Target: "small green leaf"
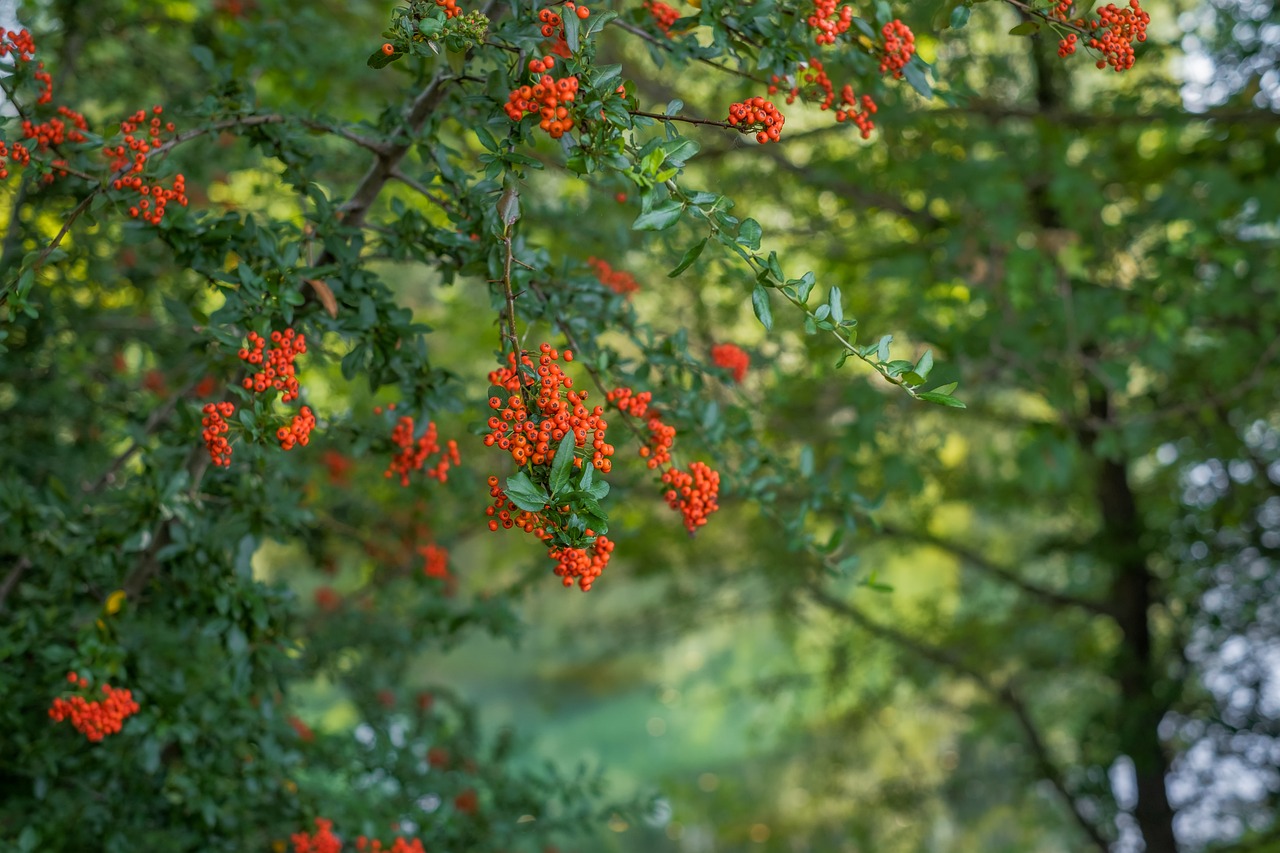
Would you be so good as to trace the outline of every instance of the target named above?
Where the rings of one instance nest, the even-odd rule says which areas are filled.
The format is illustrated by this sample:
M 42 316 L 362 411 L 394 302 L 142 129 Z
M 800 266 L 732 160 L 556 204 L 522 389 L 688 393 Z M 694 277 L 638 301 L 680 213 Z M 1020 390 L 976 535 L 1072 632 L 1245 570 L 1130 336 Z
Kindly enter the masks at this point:
M 633 223 L 632 229 L 657 231 L 666 229 L 678 221 L 683 212 L 683 206 L 678 202 L 668 199 L 650 210 L 639 215 Z
M 700 242 L 691 247 L 686 251 L 678 264 L 672 271 L 668 273 L 668 277 L 676 277 L 690 267 L 697 259 L 701 254 L 707 243 L 707 238 L 703 238 Z
M 753 250 L 759 250 L 762 234 L 762 230 L 759 224 L 753 219 L 748 218 L 740 224 L 736 242 Z
M 574 456 L 575 440 L 575 434 L 570 430 L 563 438 L 555 453 L 550 472 L 549 487 L 553 495 L 560 493 L 569 485 Z
M 753 310 L 757 318 L 766 330 L 771 330 L 773 322 L 768 292 L 762 285 L 757 284 L 752 293 L 752 304 Z
M 932 389 L 932 393 L 946 395 L 950 395 L 958 386 L 958 382 L 952 382 Z
M 834 323 L 839 324 L 843 321 L 843 317 L 841 293 L 838 287 L 834 286 L 830 289 L 827 305 L 830 307 L 830 317 Z
M 923 392 L 917 395 L 921 400 L 955 408 L 966 408 L 966 405 L 961 401 L 948 395 L 935 392 Z
M 971 13 L 970 7 L 962 4 L 956 7 L 952 12 L 950 18 L 950 27 L 956 29 L 963 28 L 969 20 Z
M 893 339 L 893 335 L 889 334 L 882 337 L 876 347 L 877 356 L 880 362 L 888 362 L 890 355 L 890 345 Z
M 549 502 L 549 496 L 545 491 L 534 484 L 525 472 L 519 472 L 506 480 L 504 491 L 508 499 L 517 507 L 522 510 L 532 512 L 541 512 Z
M 576 14 L 566 11 L 561 17 L 563 25 L 565 40 L 570 51 L 575 54 L 580 50 L 580 21 Z
M 1036 34 L 1040 28 L 1039 22 L 1031 21 L 1026 21 L 1010 29 L 1007 35 L 1020 36 L 1027 36 Z
M 379 69 L 384 67 L 404 55 L 398 51 L 391 54 L 386 54 L 380 49 L 369 56 L 367 63 L 369 68 Z
M 933 366 L 934 362 L 931 349 L 923 354 L 915 366 L 914 372 L 920 376 L 922 381 L 927 378 Z
M 578 488 L 585 491 L 589 491 L 592 484 L 595 469 L 593 463 L 587 461 L 583 467 L 583 473 L 579 483 Z

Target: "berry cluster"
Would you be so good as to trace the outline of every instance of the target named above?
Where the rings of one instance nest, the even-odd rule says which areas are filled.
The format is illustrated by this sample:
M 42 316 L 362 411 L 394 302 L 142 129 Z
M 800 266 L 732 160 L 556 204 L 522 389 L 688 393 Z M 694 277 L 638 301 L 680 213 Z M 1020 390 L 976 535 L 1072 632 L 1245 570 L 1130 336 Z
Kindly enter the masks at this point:
M 841 106 L 836 108 L 835 117 L 837 122 L 851 121 L 860 129 L 862 139 L 868 139 L 876 126 L 870 117 L 879 110 L 870 95 L 863 95 L 859 100 L 855 95 L 851 85 L 847 84 L 841 89 Z
M 265 339 L 251 330 L 247 336 L 249 347 L 239 349 L 238 357 L 248 364 L 256 366 L 265 365 L 261 371 L 243 380 L 243 387 L 256 393 L 263 393 L 272 388 L 283 391 L 281 401 L 286 403 L 298 398 L 299 388 L 293 363 L 297 356 L 306 352 L 306 337 L 288 328 L 283 331 L 273 331 L 270 336 L 273 346 L 264 353 Z
M 562 578 L 562 582 L 565 587 L 570 587 L 576 582 L 583 592 L 589 591 L 594 582 L 602 573 L 609 561 L 615 546 L 606 536 L 600 534 L 589 548 L 578 549 L 561 547 L 548 549 L 548 557 L 556 561 L 554 574 Z
M 229 467 L 232 453 L 232 448 L 225 436 L 229 429 L 229 425 L 225 420 L 235 412 L 235 404 L 228 402 L 206 404 L 202 409 L 204 416 L 201 421 L 203 429 L 202 435 L 214 466 Z
M 321 610 L 328 612 L 332 612 L 336 610 L 341 606 L 342 600 L 340 596 L 335 590 L 328 586 L 322 586 L 315 591 L 314 598 L 316 606 Z
M 432 543 L 418 548 L 418 554 L 424 558 L 423 572 L 428 577 L 444 579 L 450 579 L 450 574 L 448 566 L 449 554 L 447 550 Z
M 332 833 L 332 821 L 322 818 L 315 818 L 315 824 L 317 828 L 315 834 L 309 834 L 304 832 L 292 834 L 291 839 L 294 849 L 294 853 L 340 853 L 342 844 L 340 840 Z
M 462 11 L 457 5 L 455 0 L 435 0 L 436 5 L 443 8 L 447 19 L 458 17 L 462 15 Z
M 21 124 L 23 139 L 33 141 L 35 150 L 42 151 L 67 143 L 82 143 L 86 141 L 87 122 L 81 114 L 65 106 L 57 106 L 57 116 L 38 123 L 25 117 Z M 0 29 L 0 57 L 13 56 L 16 64 L 28 64 L 36 52 L 35 41 L 28 30 L 6 31 Z M 0 179 L 8 178 L 9 174 L 5 159 L 19 167 L 30 165 L 32 148 L 20 142 L 7 143 L 0 139 Z M 53 96 L 52 76 L 44 68 L 43 62 L 37 62 L 32 76 L 41 88 L 36 99 L 37 105 L 50 104 Z M 67 162 L 63 159 L 52 159 L 49 164 L 52 170 L 44 175 L 43 181 L 49 184 L 57 176 L 65 177 Z
M 679 11 L 660 0 L 644 0 L 643 7 L 648 10 L 659 30 L 667 37 L 671 37 L 670 29 L 680 17 Z
M 606 261 L 591 257 L 586 261 L 595 271 L 600 282 L 618 294 L 628 296 L 638 291 L 640 287 L 634 276 L 627 272 L 613 269 Z
M 113 688 L 108 684 L 103 684 L 101 689 L 106 698 L 90 702 L 80 695 L 73 696 L 69 699 L 55 698 L 48 713 L 50 718 L 56 722 L 67 720 L 91 742 L 98 742 L 108 735 L 120 732 L 125 718 L 139 711 L 139 705 L 134 701 L 130 690 Z M 66 677 L 69 683 L 82 689 L 88 687 L 88 680 L 71 671 Z
M 437 427 L 433 422 L 429 422 L 422 436 L 415 438 L 416 428 L 414 418 L 401 415 L 392 431 L 391 440 L 397 450 L 383 475 L 389 479 L 399 474 L 400 484 L 405 488 L 409 485 L 411 471 L 424 471 L 426 477 L 447 483 L 447 472 L 451 466 L 461 464 L 457 443 L 453 440 L 448 441 L 443 452 L 439 443 Z M 441 456 L 434 464 L 428 465 L 428 459 L 438 452 Z M 394 404 L 390 404 L 389 410 L 394 410 Z
M 707 516 L 718 509 L 717 497 L 719 486 L 719 474 L 700 461 L 691 464 L 688 473 L 675 468 L 662 474 L 662 482 L 668 487 L 663 496 L 670 507 L 681 512 L 686 529 L 692 534 L 706 522 Z
M 1091 21 L 1090 26 L 1097 34 L 1088 41 L 1090 47 L 1102 53 L 1103 59 L 1097 61 L 1096 65 L 1100 69 L 1110 65 L 1117 73 L 1132 68 L 1135 59 L 1133 42 L 1146 42 L 1146 29 L 1150 20 L 1149 14 L 1141 9 L 1140 0 L 1129 0 L 1128 7 L 1118 7 L 1111 3 L 1098 9 L 1099 20 Z
M 724 343 L 713 346 L 711 350 L 712 361 L 717 366 L 731 370 L 735 382 L 741 383 L 749 366 L 749 357 L 744 350 L 732 343 Z
M 800 69 L 797 82 L 789 91 L 786 97 L 786 104 L 791 105 L 798 96 L 813 102 L 820 99 L 819 106 L 821 110 L 829 109 L 835 98 L 833 86 L 820 60 L 812 56 L 807 64 Z M 777 94 L 783 81 L 778 75 L 773 75 L 768 90 L 768 94 Z
M 185 207 L 189 203 L 185 191 L 185 177 L 180 173 L 174 177 L 172 187 L 167 188 L 158 181 L 148 183 L 141 177 L 148 157 L 162 147 L 164 134 L 172 134 L 175 129 L 174 123 L 162 121 L 163 106 L 155 105 L 149 121 L 145 110 L 139 110 L 121 123 L 122 143 L 104 148 L 103 153 L 110 159 L 110 168 L 117 172 L 128 169 L 126 173 L 112 182 L 115 190 L 132 190 L 140 199 L 129 210 L 130 215 L 156 225 L 163 221 L 166 204 L 172 200 Z
M 299 414 L 294 416 L 289 426 L 278 428 L 276 435 L 283 450 L 289 451 L 296 445 L 307 446 L 309 442 L 309 436 L 316 424 L 316 420 L 309 406 L 301 406 Z
M 762 145 L 771 141 L 778 142 L 785 118 L 772 103 L 758 96 L 739 103 L 730 104 L 728 121 L 730 125 L 744 132 L 756 131 L 756 141 Z
M 814 0 L 814 13 L 806 20 L 809 26 L 818 31 L 815 37 L 815 43 L 819 45 L 829 45 L 834 44 L 836 37 L 847 31 L 851 25 L 853 14 L 852 8 L 847 5 L 841 6 L 837 12 L 837 0 Z
M 375 839 L 371 840 L 364 836 L 359 836 L 356 841 L 356 850 L 360 853 L 426 853 L 421 841 L 417 839 L 407 840 L 401 837 L 395 840 L 390 848 L 384 848 L 381 841 Z
M 539 126 L 554 139 L 558 139 L 575 126 L 568 105 L 575 101 L 579 85 L 578 77 L 570 75 L 558 80 L 543 72 L 554 66 L 554 56 L 548 55 L 541 60 L 530 61 L 530 72 L 542 75 L 533 85 L 524 85 L 511 90 L 504 108 L 511 121 L 518 122 L 528 114 L 538 113 L 541 118 Z
M 10 53 L 14 54 L 15 59 L 20 62 L 29 62 L 33 57 L 36 51 L 34 39 L 28 30 L 23 29 L 19 31 L 0 31 L 0 58 L 7 57 Z
M 882 74 L 891 71 L 896 79 L 902 78 L 902 70 L 910 60 L 916 49 L 913 32 L 901 20 L 895 19 L 881 28 L 884 41 L 879 69 Z
M 588 392 L 572 391 L 572 380 L 559 367 L 560 352 L 543 342 L 536 364 L 527 352 L 520 357 L 521 370 L 517 371 L 514 353 L 508 353 L 508 365 L 488 374 L 490 384 L 504 389 L 510 394 L 505 401 L 498 396 L 490 397 L 489 406 L 498 413 L 488 419 L 489 434 L 483 439 L 486 446 L 496 446 L 510 453 L 517 465 L 549 465 L 554 458 L 556 448 L 565 435 L 573 434 L 576 447 L 583 449 L 583 457 L 574 458 L 574 467 L 581 468 L 590 441 L 591 461 L 597 471 L 608 473 L 611 469 L 610 457 L 615 449 L 605 441 L 607 427 L 602 407 L 586 408 Z M 572 362 L 572 352 L 567 350 L 562 354 L 565 362 Z
M 649 436 L 648 442 L 639 449 L 639 455 L 647 461 L 647 467 L 652 470 L 671 461 L 670 450 L 674 443 L 676 432 L 675 428 L 663 423 L 658 411 L 648 409 L 652 398 L 651 392 L 633 393 L 632 389 L 625 387 L 618 387 L 607 394 L 607 400 L 625 414 L 638 419 L 645 418 Z

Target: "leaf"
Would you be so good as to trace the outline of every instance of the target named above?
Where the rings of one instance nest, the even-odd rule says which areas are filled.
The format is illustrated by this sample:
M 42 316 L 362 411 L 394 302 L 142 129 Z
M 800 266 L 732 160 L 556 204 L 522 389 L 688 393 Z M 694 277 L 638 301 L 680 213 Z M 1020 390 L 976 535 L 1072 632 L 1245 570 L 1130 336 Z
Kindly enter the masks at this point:
M 923 392 L 917 395 L 919 399 L 930 402 L 950 407 L 965 409 L 966 405 L 961 401 L 948 395 L 935 392 Z
M 701 254 L 708 241 L 706 237 L 686 251 L 678 264 L 672 271 L 668 273 L 668 277 L 676 277 L 690 267 L 697 259 Z
M 920 376 L 922 381 L 927 378 L 933 366 L 934 362 L 931 349 L 928 349 L 920 358 L 914 368 L 914 372 Z
M 1028 36 L 1038 33 L 1040 29 L 1039 23 L 1034 21 L 1026 21 L 1012 28 L 1008 31 L 1008 35 L 1019 36 Z
M 119 612 L 122 607 L 127 595 L 123 589 L 117 589 L 110 594 L 105 603 L 104 609 L 107 615 L 114 615 Z
M 737 242 L 746 247 L 753 250 L 759 250 L 762 236 L 762 230 L 760 226 L 754 219 L 749 218 L 742 221 L 739 227 L 737 238 Z
M 592 484 L 595 469 L 593 463 L 587 461 L 583 467 L 583 473 L 577 488 L 589 492 Z
M 575 442 L 575 436 L 572 430 L 566 433 L 556 451 L 553 460 L 550 473 L 549 486 L 552 495 L 558 494 L 568 486 L 573 465 Z
M 541 512 L 549 502 L 549 496 L 545 491 L 534 484 L 525 472 L 519 472 L 506 480 L 504 491 L 508 499 L 517 507 L 522 510 L 532 512 Z
M 657 231 L 666 229 L 680 219 L 684 209 L 679 202 L 669 199 L 650 210 L 639 215 L 633 223 L 632 229 Z
M 757 284 L 752 293 L 752 307 L 757 318 L 767 331 L 772 329 L 773 320 L 768 292 L 762 285 Z
M 788 284 L 796 286 L 797 290 L 797 298 L 802 303 L 806 303 L 809 296 L 816 283 L 816 279 L 812 271 L 808 271 L 799 279 L 788 280 Z
M 933 91 L 922 66 L 916 61 L 912 61 L 901 69 L 905 80 L 923 97 L 927 99 L 932 99 Z
M 580 48 L 580 20 L 574 12 L 566 11 L 561 15 L 566 43 L 570 51 L 575 54 L 579 52 Z
M 700 146 L 696 141 L 682 137 L 674 139 L 668 140 L 662 143 L 660 148 L 665 154 L 667 160 L 678 165 L 686 162 L 698 153 Z
M 890 344 L 893 339 L 893 335 L 889 334 L 882 337 L 876 347 L 877 356 L 880 362 L 888 362 L 890 354 Z
M 841 293 L 838 287 L 834 286 L 830 289 L 827 305 L 830 307 L 830 317 L 834 323 L 839 324 L 843 321 L 843 317 Z
M 331 317 L 336 318 L 338 311 L 338 307 L 336 299 L 330 287 L 324 281 L 317 279 L 304 279 L 305 282 L 310 285 L 315 292 L 317 297 L 327 312 Z
M 403 54 L 397 51 L 387 55 L 380 49 L 371 54 L 367 62 L 368 67 L 376 69 L 382 68 L 388 65 L 392 62 L 400 58 Z
M 932 393 L 946 395 L 950 395 L 958 386 L 958 382 L 952 382 L 936 388 L 932 389 Z
M 507 187 L 502 194 L 497 204 L 497 211 L 502 222 L 507 226 L 514 224 L 521 216 L 518 190 L 513 185 Z
M 966 5 L 961 4 L 952 11 L 949 22 L 951 28 L 958 29 L 963 28 L 969 20 L 971 13 L 971 9 Z

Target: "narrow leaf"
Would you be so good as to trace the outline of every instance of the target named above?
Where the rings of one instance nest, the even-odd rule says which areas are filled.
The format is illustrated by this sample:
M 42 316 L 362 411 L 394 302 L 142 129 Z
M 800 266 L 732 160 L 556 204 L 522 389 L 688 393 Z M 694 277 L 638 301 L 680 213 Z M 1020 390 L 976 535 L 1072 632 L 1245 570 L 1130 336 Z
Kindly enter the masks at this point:
M 767 330 L 771 330 L 773 322 L 768 292 L 763 286 L 757 284 L 752 293 L 752 304 L 753 310 L 757 318 Z

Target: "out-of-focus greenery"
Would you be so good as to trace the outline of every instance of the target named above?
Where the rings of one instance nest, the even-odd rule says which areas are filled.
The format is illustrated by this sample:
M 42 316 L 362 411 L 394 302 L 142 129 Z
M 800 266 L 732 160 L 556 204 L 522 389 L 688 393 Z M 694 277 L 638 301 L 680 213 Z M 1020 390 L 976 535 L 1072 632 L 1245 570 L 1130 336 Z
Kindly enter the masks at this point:
M 164 233 L 128 221 L 118 202 L 92 207 L 0 324 L 0 724 L 0 845 L 17 850 L 269 850 L 325 815 L 345 834 L 420 834 L 430 850 L 875 851 L 1276 850 L 1279 746 L 1280 369 L 1280 146 L 1272 5 L 1157 3 L 1134 70 L 1121 75 L 1055 56 L 1056 37 L 1005 34 L 1024 20 L 1010 4 L 923 3 L 893 11 L 914 28 L 935 97 L 903 83 L 878 87 L 877 133 L 865 143 L 813 106 L 789 106 L 783 143 L 763 146 L 716 128 L 673 127 L 700 144 L 677 183 L 732 195 L 734 222 L 692 213 L 640 241 L 631 225 L 665 199 L 604 166 L 583 180 L 550 141 L 517 140 L 545 169 L 521 169 L 516 303 L 526 344 L 567 341 L 612 383 L 648 388 L 679 429 L 678 460 L 706 459 L 723 473 L 722 509 L 691 539 L 658 497 L 630 442 L 619 436 L 608 518 L 617 555 L 589 595 L 562 589 L 530 537 L 484 529 L 489 473 L 511 473 L 480 443 L 503 298 L 499 181 L 484 178 L 482 127 L 505 142 L 498 106 L 515 63 L 496 47 L 472 53 L 471 80 L 421 134 L 402 180 L 386 184 L 366 232 L 347 229 L 332 207 L 366 176 L 370 152 L 346 147 L 326 127 L 397 143 L 399 103 L 460 62 L 455 53 L 370 69 L 391 4 L 56 2 L 23 4 L 58 84 L 98 126 L 154 102 L 199 124 L 242 113 L 310 115 L 314 128 L 235 127 L 174 152 L 192 190 L 192 214 Z M 321 424 L 311 445 L 288 452 L 244 441 L 227 473 L 201 468 L 198 384 L 235 381 L 239 332 L 296 317 L 312 342 L 300 378 Z M 638 109 L 712 118 L 761 87 L 666 50 L 642 9 L 618 6 L 623 21 L 597 36 L 597 66 L 619 61 Z M 892 331 L 894 357 L 938 362 L 925 388 L 958 381 L 966 409 L 926 405 L 888 384 L 784 300 L 780 286 L 810 269 L 816 281 L 807 309 L 838 303 L 861 347 Z M 88 183 L 5 183 L 5 288 L 56 233 Z M 143 711 L 98 746 L 45 717 L 70 668 L 135 690 Z M 390 428 L 403 413 L 460 442 L 463 460 L 446 482 L 385 480 Z M 745 10 L 707 0 L 700 28 L 773 26 L 774 3 Z M 752 365 L 740 386 L 705 362 L 714 343 L 743 345 Z M 627 300 L 594 283 L 589 255 L 635 275 L 642 289 Z M 787 275 L 761 286 L 739 255 L 782 257 Z M 421 546 L 448 547 L 452 579 L 423 578 Z M 307 279 L 328 281 L 338 306 L 330 315 Z M 676 278 L 667 273 L 710 232 L 706 249 Z M 757 57 L 759 45 L 725 37 L 727 55 Z M 759 323 L 761 292 L 774 313 L 769 331 Z M 424 203 L 421 184 L 457 209 Z

